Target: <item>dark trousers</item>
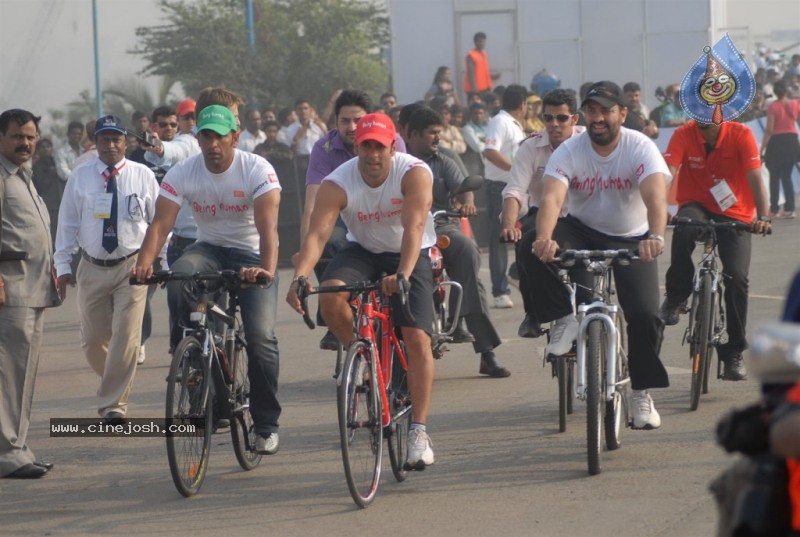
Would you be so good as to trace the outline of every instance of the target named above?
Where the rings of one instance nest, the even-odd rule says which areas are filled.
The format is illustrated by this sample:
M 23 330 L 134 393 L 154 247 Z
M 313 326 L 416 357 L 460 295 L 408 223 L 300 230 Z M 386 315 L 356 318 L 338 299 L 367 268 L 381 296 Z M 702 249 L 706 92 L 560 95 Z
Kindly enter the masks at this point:
M 503 203 L 502 192 L 506 184 L 498 181 L 485 180 L 486 194 L 486 207 L 489 229 L 488 243 L 489 247 L 489 255 L 490 275 L 492 287 L 492 295 L 496 297 L 510 293 L 507 276 L 508 264 L 508 257 L 506 244 L 499 242 L 501 226 L 500 217 Z
M 322 282 L 323 275 L 329 263 L 338 253 L 346 248 L 349 243 L 346 238 L 347 229 L 341 218 L 339 218 L 330 237 L 323 250 L 321 260 L 314 266 L 314 272 L 318 282 Z M 318 304 L 316 317 L 317 325 L 322 326 L 327 326 L 322 316 Z
M 157 287 L 156 285 L 149 285 L 147 291 L 145 307 L 143 317 L 141 339 L 141 345 L 145 345 L 146 342 L 152 334 L 152 321 L 151 300 L 156 291 Z M 162 270 L 161 259 L 157 258 L 153 266 L 154 271 Z
M 523 235 L 520 241 L 515 245 L 515 249 L 517 264 L 519 275 L 519 287 L 523 302 L 524 310 L 526 314 L 532 317 L 536 317 L 532 304 L 534 299 L 527 274 L 527 269 L 533 261 L 534 256 L 532 252 L 532 247 L 536 237 L 536 232 L 535 225 L 538 208 L 531 207 L 528 213 L 520 220 Z
M 792 178 L 792 173 L 797 159 L 800 155 L 800 147 L 798 147 L 798 138 L 796 134 L 787 133 L 774 135 L 768 143 L 765 156 L 765 163 L 768 169 L 770 177 L 770 209 L 774 214 L 779 212 L 779 197 L 782 186 L 785 199 L 784 210 L 788 212 L 795 212 L 795 193 Z
M 747 316 L 749 281 L 748 277 L 751 254 L 751 233 L 726 229 L 717 229 L 719 256 L 722 264 L 724 276 L 723 280 L 728 339 L 728 343 L 719 347 L 718 352 L 721 357 L 742 351 L 747 348 L 745 328 Z M 688 298 L 692 291 L 692 282 L 695 268 L 691 255 L 703 230 L 691 227 L 676 227 L 672 237 L 671 265 L 666 274 L 666 286 L 667 300 L 673 305 Z M 712 218 L 716 221 L 728 221 L 732 219 L 711 213 L 697 204 L 686 204 L 679 209 L 677 216 L 690 218 L 694 220 L 707 221 Z
M 436 227 L 437 236 L 446 234 L 450 239 L 450 245 L 442 251 L 443 261 L 450 279 L 461 284 L 463 291 L 460 315 L 465 319 L 468 328 L 475 338 L 473 345 L 476 354 L 492 350 L 501 344 L 501 340 L 489 317 L 489 311 L 486 298 L 486 291 L 479 277 L 480 263 L 480 254 L 478 246 L 474 240 L 466 236 L 455 222 L 448 222 Z M 451 300 L 451 311 L 456 305 Z
M 659 357 L 662 342 L 664 325 L 658 315 L 659 307 L 658 272 L 657 262 L 634 261 L 628 266 L 614 266 L 614 277 L 618 301 L 623 310 L 627 326 L 629 364 L 632 388 L 638 390 L 665 387 L 669 385 L 668 375 Z M 552 264 L 545 264 L 533 255 L 527 276 L 536 299 L 533 304 L 536 315 L 540 322 L 549 322 L 572 313 L 568 291 L 558 278 L 558 268 Z M 568 216 L 557 223 L 553 237 L 562 249 L 636 249 L 642 237 L 628 238 L 609 236 L 588 227 L 575 218 Z M 577 300 L 579 304 L 587 302 L 592 298 L 586 288 L 592 288 L 592 276 L 581 266 L 577 266 L 570 271 L 570 277 L 578 286 Z

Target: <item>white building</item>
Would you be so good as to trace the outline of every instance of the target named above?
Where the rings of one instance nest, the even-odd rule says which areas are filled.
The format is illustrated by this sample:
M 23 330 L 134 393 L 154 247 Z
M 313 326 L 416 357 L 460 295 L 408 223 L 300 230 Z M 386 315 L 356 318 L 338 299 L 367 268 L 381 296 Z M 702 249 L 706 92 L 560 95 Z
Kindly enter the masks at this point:
M 576 89 L 585 81 L 612 80 L 620 84 L 633 80 L 641 84 L 646 103 L 652 107 L 656 104 L 653 94 L 656 87 L 679 82 L 701 54 L 704 46 L 714 43 L 727 31 L 739 49 L 749 55 L 760 41 L 769 46 L 781 46 L 800 41 L 800 3 L 796 0 L 389 0 L 391 32 L 391 70 L 394 88 L 401 103 L 420 99 L 431 85 L 435 71 L 442 64 L 452 68 L 454 81 L 459 89 L 463 87 L 464 57 L 471 48 L 473 35 L 480 30 L 488 35 L 487 50 L 491 69 L 502 74 L 496 85 L 518 83 L 528 86 L 534 74 L 544 68 L 560 77 L 563 87 Z M 800 52 L 800 48 L 788 52 Z

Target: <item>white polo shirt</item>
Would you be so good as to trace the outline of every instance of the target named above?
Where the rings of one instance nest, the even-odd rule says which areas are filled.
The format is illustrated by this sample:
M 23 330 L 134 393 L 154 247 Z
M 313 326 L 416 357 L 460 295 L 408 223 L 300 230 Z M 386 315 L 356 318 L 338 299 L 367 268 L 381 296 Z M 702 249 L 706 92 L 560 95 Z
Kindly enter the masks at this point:
M 484 150 L 495 150 L 501 153 L 513 163 L 519 144 L 524 140 L 525 136 L 522 125 L 505 110 L 501 110 L 490 122 L 486 134 Z M 495 166 L 486 158 L 485 169 L 485 179 L 503 182 L 508 182 L 511 173 Z

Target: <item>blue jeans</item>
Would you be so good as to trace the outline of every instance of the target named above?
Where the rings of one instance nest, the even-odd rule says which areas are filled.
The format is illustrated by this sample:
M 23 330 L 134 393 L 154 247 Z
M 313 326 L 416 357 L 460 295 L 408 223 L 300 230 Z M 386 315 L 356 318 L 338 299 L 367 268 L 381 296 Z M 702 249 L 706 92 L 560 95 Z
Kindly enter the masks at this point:
M 498 181 L 485 180 L 486 192 L 486 208 L 489 227 L 489 235 L 488 239 L 490 276 L 492 287 L 492 296 L 510 295 L 510 290 L 507 277 L 508 261 L 507 245 L 500 242 L 501 223 L 500 218 L 503 204 L 502 193 L 506 183 Z
M 248 357 L 248 375 L 250 383 L 250 409 L 257 433 L 263 435 L 278 431 L 278 419 L 282 410 L 277 398 L 279 367 L 279 352 L 275 329 L 278 293 L 278 274 L 269 288 L 249 287 L 239 290 L 239 299 Z M 238 270 L 243 266 L 261 266 L 260 256 L 254 253 L 236 248 L 216 246 L 201 242 L 197 242 L 185 250 L 171 268 L 175 272 L 193 274 L 197 272 L 208 272 L 226 269 Z M 170 314 L 171 342 L 174 347 L 180 340 L 183 326 L 189 326 L 190 300 L 181 289 L 181 282 L 169 282 L 167 286 L 168 302 Z

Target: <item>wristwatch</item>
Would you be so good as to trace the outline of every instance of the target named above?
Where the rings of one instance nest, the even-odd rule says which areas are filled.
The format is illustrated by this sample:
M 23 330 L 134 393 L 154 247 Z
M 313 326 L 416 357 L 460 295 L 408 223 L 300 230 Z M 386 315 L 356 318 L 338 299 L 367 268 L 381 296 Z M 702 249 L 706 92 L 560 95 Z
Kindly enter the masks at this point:
M 763 216 L 758 217 L 758 221 L 763 222 L 772 223 L 772 221 L 770 217 L 765 215 L 761 215 Z
M 656 240 L 661 242 L 663 244 L 665 241 L 664 237 L 660 235 L 656 234 L 649 234 L 647 238 L 648 239 Z

